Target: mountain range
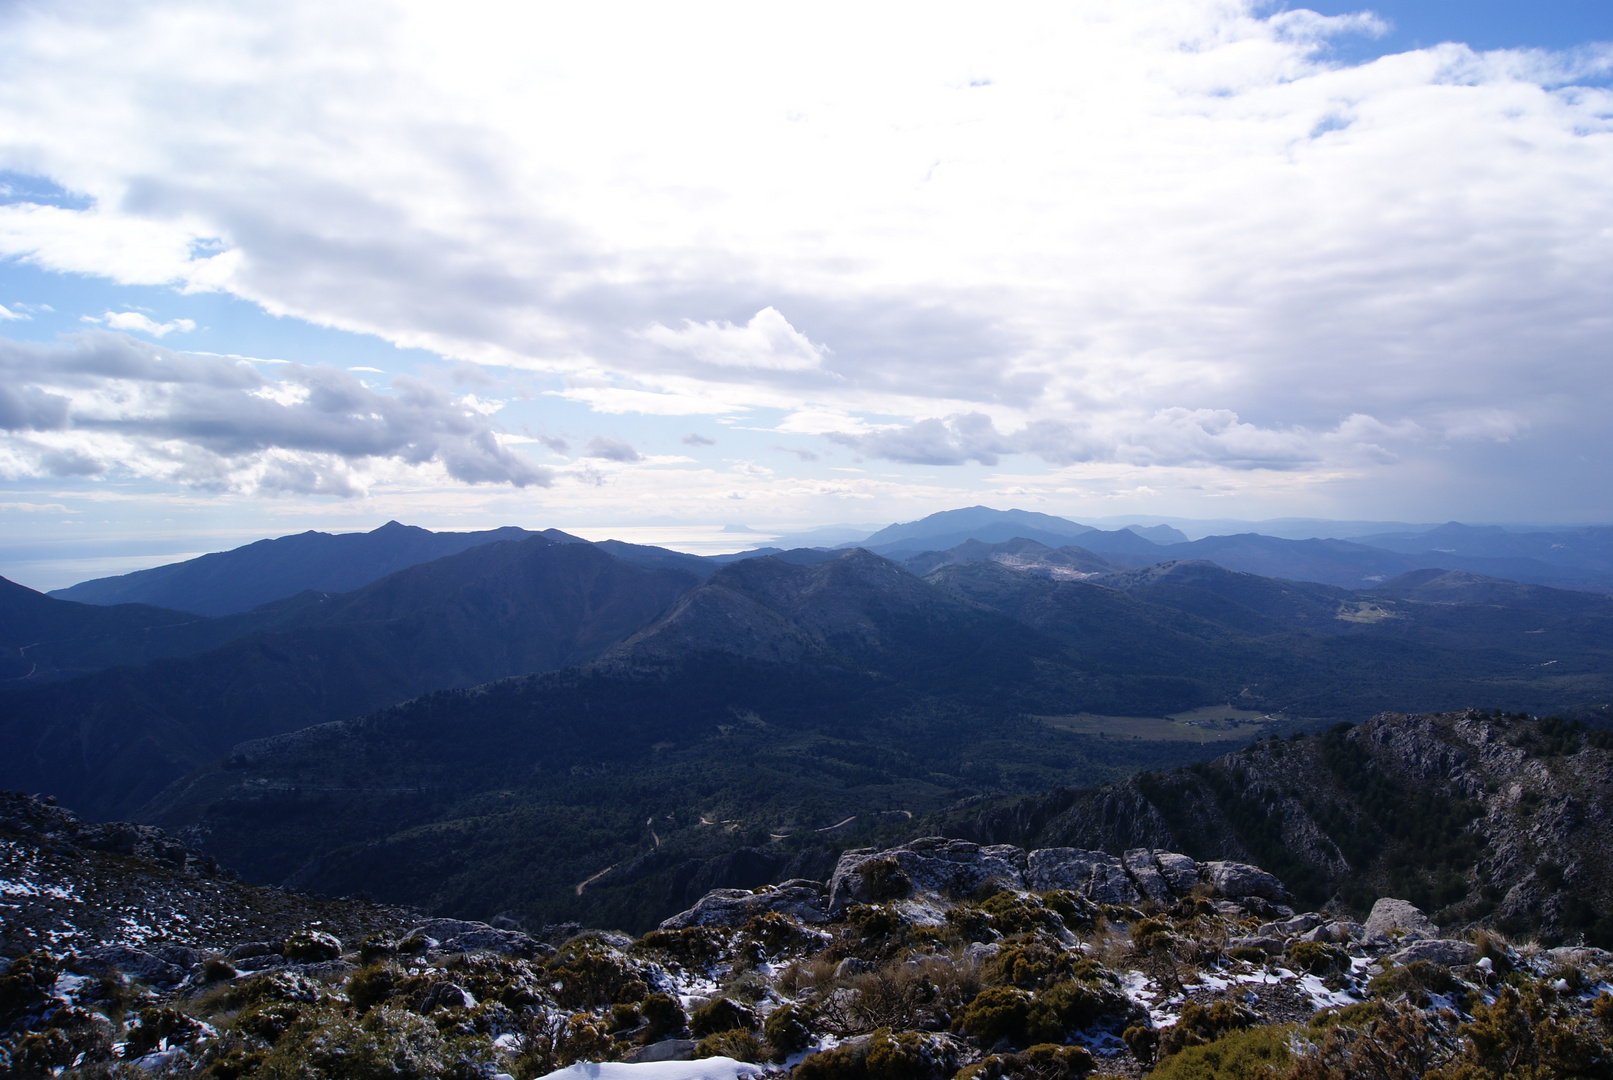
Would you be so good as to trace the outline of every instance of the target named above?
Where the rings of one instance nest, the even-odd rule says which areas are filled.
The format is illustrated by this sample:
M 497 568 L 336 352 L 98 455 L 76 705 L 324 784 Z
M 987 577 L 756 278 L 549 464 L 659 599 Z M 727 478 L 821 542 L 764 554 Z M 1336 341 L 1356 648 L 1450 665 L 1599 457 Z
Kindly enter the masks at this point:
M 1207 560 L 1158 559 L 1136 567 L 1123 552 L 1097 553 L 1025 515 L 1012 524 L 1059 541 L 969 539 L 895 560 L 864 548 L 813 548 L 711 559 L 613 541 L 595 544 L 557 531 L 488 533 L 452 555 L 402 568 L 343 594 L 311 589 L 217 618 L 137 604 L 95 606 L 0 586 L 9 680 L 0 694 L 0 786 L 46 792 L 94 818 L 132 817 L 161 824 L 249 877 L 466 913 L 520 908 L 547 919 L 584 918 L 644 926 L 714 881 L 810 871 L 846 843 L 881 840 L 963 798 L 1035 793 L 1204 760 L 1267 734 L 1317 730 L 1387 711 L 1442 711 L 1473 706 L 1601 721 L 1613 699 L 1613 598 L 1427 566 L 1357 589 L 1237 572 Z M 933 523 L 944 537 L 994 519 L 990 513 Z M 297 581 L 294 560 L 274 556 L 280 581 Z M 1188 547 L 1121 533 L 1159 553 Z M 363 535 L 388 544 L 402 525 Z M 330 572 L 322 554 L 307 573 Z

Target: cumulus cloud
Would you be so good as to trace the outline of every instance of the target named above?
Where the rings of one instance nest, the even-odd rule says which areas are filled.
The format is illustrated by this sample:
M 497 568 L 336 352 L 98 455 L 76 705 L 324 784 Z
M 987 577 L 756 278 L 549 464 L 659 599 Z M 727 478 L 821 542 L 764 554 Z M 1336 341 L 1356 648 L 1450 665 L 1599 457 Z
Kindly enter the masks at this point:
M 86 321 L 102 323 L 114 330 L 136 331 L 160 338 L 172 332 L 189 332 L 195 329 L 195 321 L 185 318 L 174 319 L 164 323 L 159 323 L 142 313 L 133 311 L 115 312 L 107 312 L 97 320 L 86 317 Z
M 1412 439 L 1419 433 L 1413 424 L 1390 427 L 1369 416 L 1353 415 L 1331 429 L 1269 428 L 1244 422 L 1230 410 L 1170 408 L 1145 416 L 1106 419 L 1101 430 L 1090 421 L 1036 420 L 1017 430 L 1001 431 L 990 417 L 980 412 L 924 419 L 910 425 L 863 434 L 831 433 L 827 438 L 871 457 L 919 465 L 961 465 L 971 461 L 994 467 L 1005 454 L 1025 454 L 1059 466 L 1090 462 L 1151 466 L 1212 466 L 1236 470 L 1268 469 L 1286 471 L 1308 467 L 1330 457 L 1351 461 L 1394 459 L 1380 443 Z
M 270 380 L 242 359 L 184 354 L 101 330 L 59 344 L 41 345 L 0 341 L 0 427 L 12 434 L 12 456 L 43 476 L 96 475 L 118 470 L 208 487 L 348 495 L 360 492 L 367 462 L 388 461 L 407 466 L 436 465 L 461 482 L 546 486 L 552 475 L 500 445 L 483 412 L 416 378 L 396 378 L 388 395 L 371 390 L 345 371 L 285 363 Z
M 743 327 L 727 321 L 697 323 L 687 319 L 682 330 L 673 330 L 659 324 L 653 325 L 642 334 L 645 339 L 670 350 L 687 354 L 707 364 L 722 368 L 761 369 L 780 371 L 804 371 L 819 367 L 826 352 L 793 327 L 779 311 L 770 306 L 756 313 Z
M 631 463 L 643 460 L 643 455 L 627 442 L 603 436 L 595 436 L 589 440 L 583 451 L 583 456 L 622 463 Z
M 1112 461 L 1289 474 L 1416 462 L 1448 490 L 1530 490 L 1542 470 L 1613 497 L 1596 454 L 1613 391 L 1606 377 L 1606 298 L 1613 290 L 1613 112 L 1613 50 L 1477 52 L 1454 43 L 1352 65 L 1335 62 L 1329 42 L 1383 30 L 1370 14 L 1330 17 L 1249 0 L 1113 0 L 1010 8 L 983 19 L 967 6 L 900 4 L 729 13 L 648 7 L 626 21 L 607 8 L 392 4 L 218 6 L 185 0 L 10 6 L 0 16 L 0 166 L 52 179 L 0 209 L 0 252 L 52 270 L 226 292 L 286 314 L 441 353 L 461 383 L 480 365 L 537 370 L 561 398 L 609 414 L 718 415 L 782 408 L 785 435 L 831 435 L 892 461 L 999 464 L 1015 453 L 1061 464 Z M 13 423 L 50 423 L 49 401 L 4 403 Z M 1498 477 L 1495 447 L 1533 449 Z M 184 327 L 151 319 L 126 328 L 153 335 Z

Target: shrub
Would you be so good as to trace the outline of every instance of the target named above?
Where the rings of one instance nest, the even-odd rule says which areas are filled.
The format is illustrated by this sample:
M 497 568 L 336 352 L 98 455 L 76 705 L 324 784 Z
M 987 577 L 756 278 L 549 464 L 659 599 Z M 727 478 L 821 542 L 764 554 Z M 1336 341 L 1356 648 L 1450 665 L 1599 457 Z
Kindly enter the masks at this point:
M 694 1058 L 725 1057 L 746 1062 L 760 1062 L 764 1056 L 759 1042 L 750 1031 L 736 1028 L 713 1033 L 699 1040 L 694 1051 Z
M 866 1039 L 821 1053 L 808 1055 L 794 1070 L 791 1080 L 940 1080 L 951 1077 L 958 1069 L 955 1054 L 950 1046 L 912 1032 L 896 1034 L 882 1028 Z
M 649 951 L 663 953 L 686 967 L 703 967 L 719 957 L 723 948 L 723 939 L 716 931 L 702 927 L 690 927 L 676 930 L 655 930 L 644 935 L 633 947 L 635 951 Z
M 763 1032 L 769 1044 L 777 1050 L 786 1055 L 804 1050 L 812 1040 L 811 1015 L 808 1010 L 798 1004 L 784 1004 L 770 1013 L 763 1024 Z
M 208 957 L 203 962 L 203 977 L 206 982 L 213 983 L 233 979 L 238 973 L 236 968 L 226 960 L 219 957 Z
M 1263 964 L 1269 959 L 1269 955 L 1261 947 L 1244 945 L 1235 947 L 1229 950 L 1227 954 L 1231 959 L 1253 964 Z
M 347 981 L 345 989 L 350 1002 L 361 1014 L 390 998 L 396 991 L 398 983 L 398 973 L 393 969 L 380 964 L 372 964 L 354 972 Z
M 955 1026 L 960 1032 L 989 1046 L 1004 1038 L 1017 1047 L 1059 1040 L 1064 1032 L 1051 1008 L 1028 993 L 1015 987 L 992 987 L 979 993 L 963 1012 Z
M 1063 1030 L 1078 1030 L 1092 1027 L 1105 1017 L 1126 1017 L 1133 1009 L 1132 1003 L 1122 992 L 1112 986 L 1094 983 L 1065 981 L 1054 984 L 1038 995 L 1039 1001 L 1050 1009 Z
M 1021 1052 L 1001 1055 L 989 1055 L 979 1063 L 962 1070 L 958 1075 L 958 1080 L 1077 1080 L 1095 1068 L 1094 1056 L 1086 1048 L 1043 1043 L 1032 1046 Z
M 0 977 L 0 1027 L 8 1024 L 16 1018 L 45 1001 L 59 973 L 59 965 L 48 953 L 41 951 L 27 954 L 14 961 Z
M 131 1058 L 143 1056 L 165 1044 L 171 1046 L 187 1044 L 203 1032 L 203 1028 L 191 1017 L 171 1007 L 164 1006 L 142 1009 L 135 1020 L 127 1026 L 125 1056 Z
M 911 881 L 894 860 L 889 858 L 865 861 L 859 868 L 859 874 L 862 880 L 864 894 L 875 902 L 904 898 L 911 893 Z
M 1450 997 L 1460 1008 L 1465 1001 L 1462 985 L 1448 968 L 1428 961 L 1415 961 L 1409 964 L 1394 968 L 1372 979 L 1367 989 L 1370 996 L 1390 1000 L 1404 996 L 1420 1007 L 1426 1008 L 1431 1004 L 1430 993 Z
M 775 912 L 765 912 L 750 919 L 741 930 L 741 937 L 752 946 L 757 959 L 766 956 L 776 956 L 787 952 L 804 950 L 818 944 L 821 939 L 817 935 L 805 930 L 792 920 Z
M 755 1031 L 759 1025 L 755 1012 L 727 998 L 717 998 L 698 1008 L 690 1015 L 688 1025 L 692 1033 L 697 1039 L 720 1032 L 737 1029 Z
M 1293 967 L 1317 976 L 1347 970 L 1350 966 L 1349 954 L 1337 947 L 1318 942 L 1307 942 L 1301 941 L 1292 943 L 1287 950 L 1287 958 Z
M 990 942 L 999 936 L 993 928 L 993 921 L 990 915 L 978 907 L 960 905 L 947 911 L 945 917 L 950 936 L 957 940 L 965 942 Z
M 664 993 L 657 992 L 647 995 L 639 1004 L 640 1013 L 650 1026 L 645 1041 L 651 1042 L 675 1036 L 683 1031 L 687 1022 L 686 1014 L 678 1000 Z
M 342 944 L 336 937 L 323 931 L 312 928 L 306 928 L 292 934 L 285 940 L 282 951 L 288 959 L 298 963 L 317 963 L 337 959 L 342 951 Z
M 1478 1003 L 1473 1007 L 1473 1020 L 1458 1027 L 1458 1034 L 1463 1037 L 1463 1052 L 1450 1074 L 1476 1080 L 1517 1076 L 1606 1077 L 1613 1075 L 1613 1061 L 1606 1047 L 1582 1020 L 1561 1007 L 1551 1008 L 1531 989 L 1521 993 L 1512 986 L 1502 986 L 1492 1004 Z
M 1283 1074 L 1290 1062 L 1290 1054 L 1287 1043 L 1290 1027 L 1268 1025 L 1230 1032 L 1210 1042 L 1186 1048 L 1164 1059 L 1150 1074 L 1150 1080 L 1261 1080 L 1268 1077 L 1275 1078 Z
M 1219 1040 L 1231 1032 L 1251 1028 L 1259 1022 L 1259 1016 L 1251 1011 L 1228 1000 L 1218 1000 L 1207 1008 L 1192 1000 L 1185 1003 L 1176 1024 L 1163 1030 L 1159 1035 L 1157 1054 L 1162 1060 L 1190 1047 L 1204 1045 Z
M 1042 985 L 1048 979 L 1056 975 L 1069 975 L 1071 967 L 1069 953 L 1052 948 L 1042 942 L 1032 940 L 1003 945 L 990 963 L 990 972 L 1000 984 L 1032 988 Z
M 569 942 L 550 962 L 549 972 L 559 987 L 553 991 L 556 1001 L 569 1008 L 592 1009 L 619 1002 L 633 1000 L 631 990 L 636 983 L 639 998 L 646 989 L 623 960 L 594 941 Z

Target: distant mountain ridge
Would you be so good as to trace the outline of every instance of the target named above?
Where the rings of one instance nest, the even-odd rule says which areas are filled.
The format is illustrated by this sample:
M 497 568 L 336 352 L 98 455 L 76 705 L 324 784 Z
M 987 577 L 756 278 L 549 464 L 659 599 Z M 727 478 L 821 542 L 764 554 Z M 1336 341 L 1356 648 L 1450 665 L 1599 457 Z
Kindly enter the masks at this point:
M 503 677 L 564 667 L 589 661 L 652 619 L 698 580 L 684 571 L 636 567 L 589 545 L 530 535 L 523 541 L 482 544 L 441 560 L 405 569 L 348 594 L 305 593 L 252 613 L 203 623 L 237 628 L 247 618 L 251 632 L 204 651 L 0 693 L 0 743 L 12 751 L 0 759 L 0 787 L 48 791 L 98 817 L 130 812 L 175 778 L 226 753 L 234 743 L 364 714 L 433 690 L 477 685 Z M 46 603 L 74 609 L 81 606 L 40 597 Z
M 84 582 L 48 593 L 55 598 L 94 604 L 140 603 L 212 616 L 241 612 L 308 590 L 345 593 L 407 567 L 438 559 L 482 544 L 521 539 L 534 534 L 516 527 L 464 533 L 438 533 L 393 521 L 367 533 L 332 534 L 313 531 L 260 541 L 227 551 L 209 554 L 175 564 Z M 547 530 L 552 539 L 577 540 L 555 530 Z

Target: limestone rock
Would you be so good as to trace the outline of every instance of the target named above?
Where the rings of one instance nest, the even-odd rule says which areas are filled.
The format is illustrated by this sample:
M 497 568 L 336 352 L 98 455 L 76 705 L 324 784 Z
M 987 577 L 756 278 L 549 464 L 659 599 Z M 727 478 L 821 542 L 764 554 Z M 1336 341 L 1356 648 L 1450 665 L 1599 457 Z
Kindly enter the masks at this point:
M 720 889 L 709 892 L 690 909 L 664 920 L 659 926 L 663 929 L 681 929 L 699 926 L 739 927 L 756 915 L 771 912 L 792 916 L 807 925 L 828 921 L 823 883 L 795 879 L 785 883 L 756 890 Z
M 451 919 L 432 919 L 412 929 L 407 937 L 416 935 L 436 941 L 436 948 L 445 952 L 490 952 L 527 959 L 542 953 L 551 953 L 550 947 L 536 941 L 528 935 L 519 931 L 499 929 L 485 923 Z
M 1380 934 L 1391 936 L 1399 935 L 1409 937 L 1433 938 L 1438 936 L 1439 928 L 1419 909 L 1407 901 L 1385 897 L 1377 900 L 1364 925 L 1365 933 L 1369 936 Z
M 1404 965 L 1419 961 L 1426 961 L 1448 967 L 1471 964 L 1477 956 L 1476 946 L 1467 942 L 1444 939 L 1427 939 L 1417 941 L 1389 955 L 1388 959 L 1397 965 Z
M 681 1039 L 667 1039 L 636 1048 L 625 1055 L 621 1060 L 631 1064 L 670 1061 L 685 1061 L 692 1060 L 697 1043 L 693 1040 Z
M 1171 891 L 1168 883 L 1155 862 L 1153 851 L 1147 847 L 1127 850 L 1121 858 L 1139 893 L 1147 899 L 1159 903 L 1167 903 L 1171 897 Z
M 1172 891 L 1178 894 L 1187 894 L 1199 881 L 1199 867 L 1196 861 L 1181 853 L 1156 851 L 1153 856 L 1161 874 Z
M 1011 845 L 982 846 L 967 841 L 929 836 L 889 850 L 857 849 L 843 853 L 830 881 L 829 912 L 839 914 L 852 905 L 894 898 L 876 894 L 888 875 L 868 873 L 870 863 L 887 861 L 894 864 L 914 893 L 941 898 L 959 898 L 967 896 L 988 880 L 996 879 L 1013 888 L 1024 888 L 1025 852 Z
M 1103 852 L 1072 848 L 1048 848 L 1031 852 L 1028 857 L 1026 879 L 1030 888 L 1038 890 L 1067 889 L 1100 903 L 1136 903 L 1140 895 L 1128 876 L 1120 858 Z
M 1287 891 L 1277 877 L 1252 865 L 1228 861 L 1213 861 L 1200 864 L 1200 877 L 1210 885 L 1217 895 L 1230 898 L 1253 897 L 1279 902 L 1288 899 Z

